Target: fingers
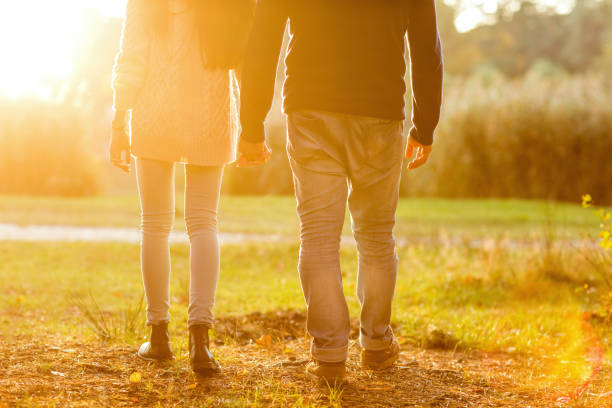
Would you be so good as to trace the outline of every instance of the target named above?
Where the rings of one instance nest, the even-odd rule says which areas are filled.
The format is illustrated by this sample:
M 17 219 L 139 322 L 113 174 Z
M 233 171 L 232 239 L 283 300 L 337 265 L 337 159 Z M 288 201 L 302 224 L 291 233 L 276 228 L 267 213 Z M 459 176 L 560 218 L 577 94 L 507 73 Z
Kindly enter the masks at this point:
M 422 166 L 427 162 L 431 153 L 431 148 L 428 149 L 429 145 L 428 147 L 420 147 L 417 152 L 415 159 L 409 162 L 408 167 L 409 170 L 413 170 Z
M 129 173 L 131 168 L 131 165 L 128 163 L 122 161 L 118 161 L 112 160 L 111 162 L 113 165 L 126 173 Z
M 270 159 L 272 155 L 272 151 L 266 146 L 265 147 L 264 156 L 263 160 L 264 160 L 262 164 L 263 164 L 267 163 Z
M 120 161 L 111 160 L 111 162 L 113 165 L 126 173 L 129 173 L 131 168 L 130 164 Z
M 122 164 L 122 168 L 128 173 L 130 172 L 131 168 L 131 160 L 132 160 L 130 148 L 123 151 L 122 158 L 123 163 Z
M 114 163 L 115 166 L 127 174 L 129 174 L 131 169 L 130 165 L 128 165 L 120 163 Z
M 129 150 L 123 149 L 121 150 L 111 149 L 109 156 L 109 159 L 112 165 L 118 168 L 126 173 L 129 173 L 131 168 L 130 158 L 130 154 Z
M 252 143 L 249 149 L 243 149 L 239 147 L 239 156 L 236 162 L 236 167 L 252 167 L 262 165 L 266 163 L 270 158 L 273 152 L 263 143 L 259 144 L 256 149 L 258 150 L 254 151 Z
M 250 158 L 243 154 L 239 153 L 238 159 L 237 159 L 236 163 L 236 167 L 242 168 L 249 167 L 253 167 L 257 165 L 257 161 L 251 158 Z
M 244 158 L 240 158 L 236 163 L 236 167 L 241 168 L 243 168 L 256 167 L 261 165 L 265 163 L 261 161 L 250 161 Z
M 428 160 L 432 150 L 432 145 L 425 146 L 409 137 L 406 152 L 406 158 L 411 159 L 414 153 L 416 152 L 414 159 L 410 160 L 408 165 L 408 169 L 411 170 L 418 168 L 424 165 Z
M 109 161 L 113 164 L 122 162 L 121 161 L 121 153 L 117 151 L 111 147 L 110 151 L 109 152 Z
M 251 161 L 246 158 L 247 157 L 240 155 L 242 156 L 239 156 L 235 164 L 238 168 L 252 167 L 254 166 Z
M 407 146 L 406 153 L 406 157 L 407 159 L 411 159 L 413 155 L 415 147 L 411 140 L 409 140 Z
M 256 143 L 252 143 L 245 140 L 241 138 L 239 142 L 238 148 L 239 154 L 246 157 L 252 161 L 259 159 L 264 153 L 268 149 L 264 142 Z
M 236 163 L 236 166 L 240 168 L 253 167 L 259 166 L 264 164 L 268 162 L 272 154 L 268 154 L 266 155 L 256 159 L 250 159 L 242 155 L 239 157 Z
M 420 159 L 416 159 L 410 162 L 408 166 L 409 171 L 410 170 L 413 170 L 418 168 L 422 166 L 426 163 L 427 159 L 428 158 L 424 158 Z

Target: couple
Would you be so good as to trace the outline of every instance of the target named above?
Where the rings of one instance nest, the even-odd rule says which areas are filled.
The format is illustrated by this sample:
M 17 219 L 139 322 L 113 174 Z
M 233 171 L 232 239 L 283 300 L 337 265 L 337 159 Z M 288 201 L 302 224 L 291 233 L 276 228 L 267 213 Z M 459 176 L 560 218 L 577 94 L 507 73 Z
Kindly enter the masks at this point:
M 221 369 L 210 350 L 209 333 L 214 321 L 212 313 L 220 265 L 217 232 L 217 212 L 223 167 L 235 159 L 235 134 L 242 128 L 238 145 L 238 166 L 265 164 L 271 153 L 265 142 L 263 123 L 272 103 L 278 61 L 285 29 L 289 21 L 291 43 L 286 58 L 287 76 L 284 88 L 284 110 L 288 117 L 287 148 L 294 179 L 301 230 L 299 274 L 307 306 L 307 330 L 313 338 L 308 374 L 319 379 L 336 382 L 345 379 L 350 323 L 338 256 L 347 200 L 359 254 L 358 295 L 362 307 L 360 337 L 362 367 L 372 369 L 386 369 L 399 357 L 399 347 L 389 323 L 398 267 L 393 231 L 403 157 L 412 158 L 410 170 L 427 162 L 439 117 L 442 94 L 442 60 L 434 0 L 259 0 L 255 6 L 252 0 L 128 0 L 120 52 L 116 61 L 113 80 L 115 113 L 110 151 L 112 163 L 128 172 L 130 168 L 130 155 L 134 155 L 142 213 L 141 263 L 147 302 L 147 324 L 152 327 L 150 341 L 142 345 L 137 355 L 153 361 L 173 358 L 168 333 L 170 258 L 168 240 L 174 217 L 174 163 L 186 164 L 185 215 L 191 250 L 190 268 L 189 345 L 191 367 L 198 373 L 213 374 Z M 403 130 L 407 39 L 410 51 L 412 86 L 413 125 L 406 142 Z M 240 125 L 237 119 L 239 94 Z

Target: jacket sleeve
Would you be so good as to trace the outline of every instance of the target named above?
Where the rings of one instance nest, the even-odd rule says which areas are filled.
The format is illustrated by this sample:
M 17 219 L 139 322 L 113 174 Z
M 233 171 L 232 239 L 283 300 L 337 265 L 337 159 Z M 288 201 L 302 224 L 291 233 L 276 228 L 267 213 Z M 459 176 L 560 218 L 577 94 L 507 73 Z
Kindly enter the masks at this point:
M 138 93 L 144 85 L 147 73 L 149 56 L 150 36 L 146 25 L 143 2 L 149 0 L 128 0 L 121 38 L 120 50 L 116 58 L 113 73 L 112 86 L 114 93 L 114 107 L 116 111 L 126 111 L 133 108 Z
M 241 114 L 242 133 L 241 138 L 252 143 L 257 143 L 265 141 L 264 122 L 273 102 L 276 74 L 286 23 L 288 19 L 287 0 L 258 0 L 254 23 L 250 38 L 242 71 L 241 90 Z
M 411 0 L 406 1 L 408 16 L 408 38 L 410 53 L 412 93 L 412 121 L 413 125 L 410 131 L 410 137 L 424 145 L 432 145 L 434 136 L 434 131 L 439 121 L 442 101 L 443 79 L 443 60 L 441 43 L 438 32 L 435 0 Z

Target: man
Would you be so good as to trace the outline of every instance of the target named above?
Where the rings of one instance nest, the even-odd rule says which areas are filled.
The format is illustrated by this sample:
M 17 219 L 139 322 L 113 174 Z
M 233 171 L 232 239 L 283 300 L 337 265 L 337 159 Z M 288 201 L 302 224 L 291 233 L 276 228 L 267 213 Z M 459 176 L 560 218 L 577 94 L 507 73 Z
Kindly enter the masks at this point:
M 307 372 L 314 377 L 331 382 L 343 381 L 345 377 L 350 324 L 348 307 L 344 296 L 339 256 L 341 234 L 345 215 L 347 198 L 359 256 L 357 292 L 362 307 L 360 337 L 362 367 L 370 369 L 383 369 L 392 365 L 399 357 L 399 346 L 389 325 L 398 265 L 393 234 L 403 157 L 417 156 L 408 164 L 411 170 L 423 165 L 430 155 L 434 130 L 439 120 L 443 73 L 441 47 L 437 29 L 435 0 L 259 0 L 242 77 L 242 101 L 241 112 L 243 131 L 239 148 L 242 164 L 263 164 L 270 154 L 264 140 L 263 123 L 272 103 L 277 65 L 286 23 L 290 21 L 291 40 L 286 58 L 287 76 L 284 88 L 284 110 L 288 115 L 288 152 L 294 179 L 301 229 L 299 273 L 308 309 L 307 330 L 313 338 L 312 349 L 313 362 L 308 365 Z M 406 63 L 405 59 L 406 33 L 410 50 L 413 97 L 412 122 L 407 148 L 403 130 Z

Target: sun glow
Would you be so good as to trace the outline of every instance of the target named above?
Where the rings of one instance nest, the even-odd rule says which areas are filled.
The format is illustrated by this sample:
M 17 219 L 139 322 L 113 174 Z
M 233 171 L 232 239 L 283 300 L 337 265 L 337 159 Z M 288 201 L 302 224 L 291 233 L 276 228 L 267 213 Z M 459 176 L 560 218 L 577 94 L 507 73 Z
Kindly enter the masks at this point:
M 109 16 L 119 17 L 123 16 L 127 0 L 90 0 L 93 5 L 101 14 Z
M 95 8 L 103 15 L 118 16 L 122 14 L 125 0 L 20 0 L 18 1 L 4 2 L 0 10 L 0 46 L 3 56 L 0 66 L 0 96 L 13 98 L 26 97 L 49 98 L 53 88 L 72 75 L 75 55 L 79 41 L 87 32 L 88 27 L 81 17 L 88 9 Z
M 458 32 L 466 32 L 473 29 L 482 24 L 486 24 L 489 17 L 498 11 L 500 0 L 444 0 L 445 3 L 455 6 L 459 6 L 455 22 Z M 538 7 L 553 8 L 556 12 L 561 14 L 570 13 L 577 0 L 533 0 Z M 521 7 L 521 3 L 516 0 L 511 0 L 505 4 L 511 11 L 516 11 Z
M 22 97 L 51 98 L 54 89 L 61 87 L 62 81 L 70 77 L 73 71 L 78 45 L 86 40 L 90 28 L 82 17 L 89 11 L 93 10 L 103 16 L 112 17 L 122 17 L 127 0 L 4 0 L 0 6 L 0 49 L 2 53 L 2 62 L 0 66 L 0 97 L 18 98 Z M 468 31 L 485 22 L 486 16 L 481 12 L 494 13 L 497 9 L 499 0 L 467 0 L 459 11 L 456 20 L 456 26 L 460 32 Z M 556 7 L 558 12 L 569 12 L 575 0 L 536 0 L 542 6 Z M 443 0 L 448 4 L 459 5 L 459 0 Z M 482 5 L 482 9 L 473 7 Z

